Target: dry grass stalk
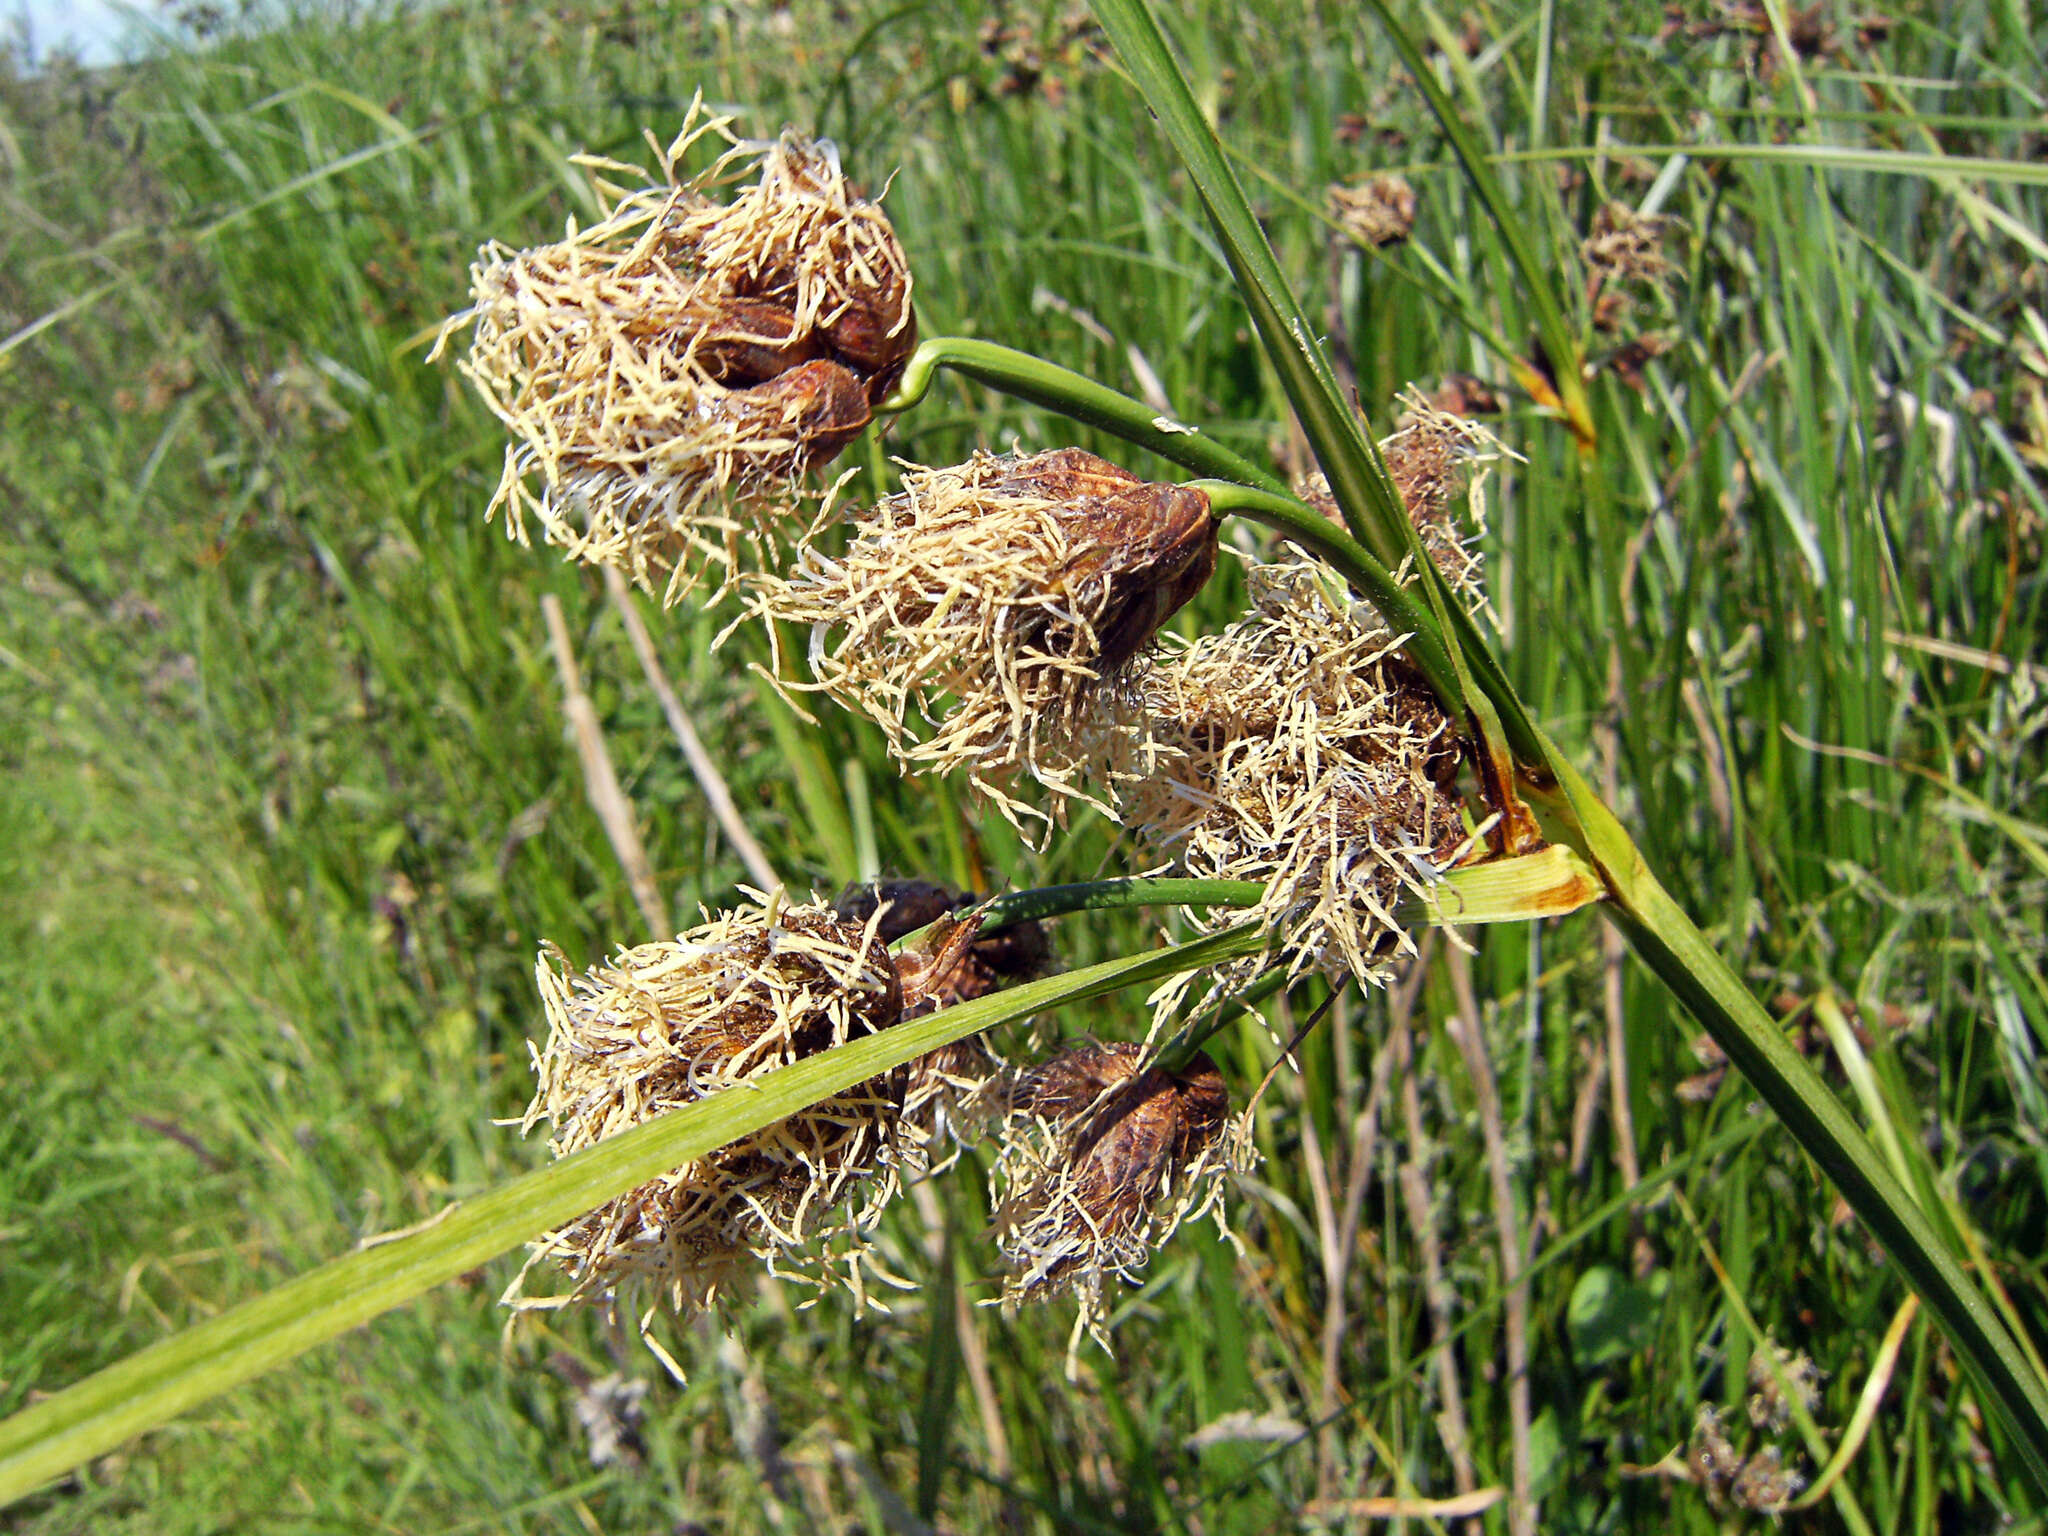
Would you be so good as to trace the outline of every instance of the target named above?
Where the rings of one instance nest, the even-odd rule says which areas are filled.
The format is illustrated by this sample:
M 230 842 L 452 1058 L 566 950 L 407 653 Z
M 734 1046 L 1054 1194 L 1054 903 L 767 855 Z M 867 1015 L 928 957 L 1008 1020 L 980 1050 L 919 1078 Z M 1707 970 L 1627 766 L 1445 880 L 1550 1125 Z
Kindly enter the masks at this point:
M 593 177 L 604 211 L 596 224 L 524 252 L 490 244 L 472 268 L 473 307 L 443 327 L 441 345 L 460 324 L 475 321 L 465 372 L 513 436 L 492 508 L 522 540 L 528 511 L 573 558 L 621 568 L 645 586 L 666 575 L 671 601 L 707 569 L 728 575 L 748 554 L 760 559 L 791 516 L 799 476 L 833 459 L 871 420 L 871 408 L 897 377 L 915 342 L 907 261 L 885 216 L 845 181 L 834 147 L 789 134 L 770 144 L 744 144 L 694 102 L 677 139 L 658 153 L 660 180 L 627 188 Z M 705 175 L 683 180 L 678 164 L 708 135 L 729 147 Z M 649 179 L 641 168 L 583 159 L 589 170 Z M 710 191 L 756 172 L 756 179 L 723 204 Z
M 1073 1343 L 1086 1331 L 1102 1340 L 1103 1290 L 1110 1281 L 1137 1283 L 1153 1254 L 1183 1222 L 1215 1211 L 1219 1227 L 1223 1177 L 1246 1162 L 1249 1144 L 1230 1116 L 1226 1086 L 1212 1062 L 1200 1055 L 1180 1074 L 1145 1066 L 1143 1048 L 1135 1044 L 1082 1042 L 1014 1075 L 1005 1087 L 1005 1122 L 991 1191 L 999 1246 L 1011 1272 L 1004 1289 L 1005 1306 L 1071 1292 L 1080 1299 Z
M 618 780 L 594 705 L 585 691 L 561 604 L 551 593 L 542 598 L 543 613 L 564 692 L 564 711 L 571 725 L 583 771 L 588 801 L 599 818 L 650 933 L 668 929 L 668 910 L 659 889 L 636 822 L 633 808 Z
M 777 898 L 718 917 L 678 938 L 623 950 L 610 962 L 574 974 L 551 949 L 536 967 L 550 1035 L 533 1060 L 539 1085 L 521 1127 L 551 1124 L 550 1151 L 563 1157 L 609 1136 L 896 1022 L 906 995 L 894 963 L 872 928 L 843 923 L 818 906 L 787 906 Z M 714 1304 L 746 1271 L 750 1257 L 822 1287 L 838 1278 L 864 1300 L 862 1232 L 894 1191 L 902 1078 L 877 1077 L 651 1181 L 540 1240 L 534 1254 L 561 1260 L 576 1283 L 571 1298 L 647 1281 L 679 1312 Z
M 1022 457 L 979 454 L 960 468 L 906 471 L 903 491 L 865 514 L 843 556 L 808 547 L 793 580 L 762 578 L 760 607 L 775 618 L 812 626 L 810 664 L 820 689 L 881 724 L 899 761 L 910 771 L 965 770 L 968 781 L 1020 828 L 1033 817 L 1049 826 L 1063 814 L 1065 798 L 1083 796 L 1079 777 L 1104 752 L 1126 666 L 1213 571 L 1217 527 L 1205 497 L 1189 488 L 1147 483 L 1088 453 L 1070 449 Z M 1030 777 L 1056 793 L 1050 813 L 1016 798 L 1019 777 Z
M 642 668 L 711 813 L 747 871 L 748 877 L 759 889 L 774 890 L 783 883 L 737 808 L 724 776 L 702 740 L 662 666 L 658 654 L 623 576 L 613 567 L 605 571 L 608 592 Z
M 1391 959 L 1414 948 L 1394 915 L 1403 890 L 1424 888 L 1463 853 L 1470 841 L 1456 791 L 1461 747 L 1451 720 L 1399 656 L 1394 636 L 1318 562 L 1253 565 L 1248 579 L 1257 611 L 1223 631 L 1166 653 L 1140 680 L 1145 722 L 1124 739 L 1125 768 L 1117 792 L 1124 818 L 1145 842 L 1195 877 L 1263 881 L 1268 891 L 1256 913 L 1297 974 L 1307 968 L 1384 982 Z M 1213 985 L 1241 984 L 1267 963 L 1255 957 L 1228 969 Z M 1240 922 L 1236 911 L 1193 914 L 1204 928 Z M 1159 1006 L 1177 1001 L 1182 992 L 1170 985 Z

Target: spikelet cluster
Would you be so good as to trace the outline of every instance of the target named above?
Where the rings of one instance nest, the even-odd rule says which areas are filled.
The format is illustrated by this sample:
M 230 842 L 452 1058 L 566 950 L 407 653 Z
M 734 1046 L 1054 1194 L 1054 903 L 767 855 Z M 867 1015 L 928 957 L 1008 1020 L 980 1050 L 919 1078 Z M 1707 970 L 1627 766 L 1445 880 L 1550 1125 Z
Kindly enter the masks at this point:
M 976 928 L 963 943 L 955 941 L 947 926 L 973 901 L 963 893 L 929 881 L 893 880 L 851 887 L 834 900 L 833 909 L 843 920 L 865 926 L 872 921 L 882 942 L 889 944 L 935 924 L 922 953 L 907 953 L 898 959 L 905 986 L 905 1020 L 978 998 L 1044 970 L 1052 950 L 1043 926 L 1032 919 L 988 933 Z M 1004 1064 L 983 1036 L 973 1034 L 912 1060 L 907 1066 L 901 1128 L 929 1156 L 942 1141 L 970 1141 L 979 1130 L 981 1098 Z
M 1378 443 L 1390 476 L 1415 527 L 1424 550 L 1453 590 L 1474 610 L 1485 602 L 1483 562 L 1474 540 L 1485 531 L 1485 468 L 1508 452 L 1483 424 L 1444 410 L 1412 388 L 1400 396 L 1402 411 L 1393 433 Z M 1311 471 L 1296 487 L 1301 498 L 1334 520 L 1342 520 L 1325 476 Z M 1465 515 L 1460 517 L 1460 497 L 1464 497 Z
M 910 771 L 964 770 L 968 781 L 1018 826 L 1034 816 L 1050 824 L 1103 748 L 1117 717 L 1119 686 L 1128 664 L 1213 571 L 1217 527 L 1205 496 L 1187 487 L 1147 483 L 1092 455 L 1072 448 L 1024 457 L 978 454 L 962 467 L 905 471 L 903 490 L 862 516 L 843 555 L 808 546 L 792 579 L 764 578 L 760 606 L 774 617 L 811 626 L 810 665 L 818 685 L 840 703 L 880 723 L 898 760 Z M 1017 799 L 1015 789 L 1026 776 L 1056 792 L 1052 814 Z
M 1015 1073 L 1004 1083 L 1002 1136 L 992 1176 L 997 1241 L 1009 1271 L 1003 1295 L 1005 1306 L 1071 1292 L 1081 1301 L 1075 1331 L 1100 1331 L 1105 1285 L 1139 1280 L 1152 1255 L 1184 1221 L 1218 1210 L 1226 1174 L 1245 1165 L 1248 1143 L 1231 1117 L 1224 1079 L 1205 1055 L 1175 1074 L 1148 1065 L 1138 1044 L 1082 1042 L 1069 1045 L 1045 1061 Z
M 747 557 L 758 558 L 792 519 L 797 477 L 833 459 L 872 420 L 871 408 L 898 376 L 915 342 L 907 261 L 886 216 L 847 184 L 832 146 L 787 134 L 773 144 L 742 144 L 694 103 L 681 133 L 659 156 L 659 181 L 625 187 L 598 179 L 603 217 L 559 242 L 521 251 L 488 245 L 472 269 L 473 306 L 442 330 L 474 320 L 473 341 L 463 368 L 513 437 L 492 506 L 522 540 L 527 513 L 576 560 L 620 566 L 645 586 L 666 575 L 671 601 L 707 570 L 727 575 Z M 707 134 L 729 146 L 704 176 L 682 179 L 677 164 Z M 592 171 L 646 178 L 639 168 L 585 159 Z M 710 193 L 747 175 L 756 178 L 723 203 Z
M 554 953 L 544 953 L 536 970 L 550 1031 L 534 1062 L 538 1083 L 523 1129 L 548 1121 L 552 1153 L 563 1157 L 629 1128 L 896 1022 L 903 996 L 897 969 L 873 929 L 840 921 L 824 908 L 773 901 L 723 914 L 674 940 L 624 949 L 609 962 L 575 974 Z M 896 1130 L 904 1091 L 900 1074 L 872 1079 L 639 1186 L 542 1239 L 534 1251 L 566 1266 L 577 1295 L 611 1293 L 626 1282 L 649 1282 L 680 1312 L 714 1304 L 759 1259 L 772 1271 L 825 1284 L 836 1276 L 862 1295 L 862 1232 L 894 1190 Z
M 1146 726 L 1128 738 L 1126 749 L 1142 761 L 1118 791 L 1124 818 L 1147 844 L 1192 876 L 1265 882 L 1266 895 L 1256 913 L 1293 967 L 1377 980 L 1394 954 L 1412 947 L 1396 916 L 1403 891 L 1423 888 L 1460 856 L 1469 842 L 1456 788 L 1461 751 L 1455 730 L 1433 695 L 1399 655 L 1396 638 L 1319 562 L 1297 559 L 1252 567 L 1247 576 L 1256 611 L 1225 630 L 1164 653 L 1141 681 Z M 1240 920 L 1233 912 L 1195 916 L 1204 926 Z
M 1417 197 L 1409 181 L 1397 174 L 1378 175 L 1354 186 L 1332 185 L 1328 192 L 1331 215 L 1344 234 L 1362 246 L 1377 249 L 1406 241 L 1412 233 L 1417 214 Z

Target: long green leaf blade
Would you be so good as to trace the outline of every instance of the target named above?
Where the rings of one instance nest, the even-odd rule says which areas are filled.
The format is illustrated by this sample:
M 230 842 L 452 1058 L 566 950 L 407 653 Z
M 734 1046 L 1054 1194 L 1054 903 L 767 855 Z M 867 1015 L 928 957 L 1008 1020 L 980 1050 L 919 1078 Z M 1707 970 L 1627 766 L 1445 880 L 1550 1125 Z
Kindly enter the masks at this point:
M 1042 1010 L 1260 950 L 1265 934 L 1249 927 L 1031 982 L 867 1036 L 626 1132 L 448 1209 L 405 1235 L 360 1249 L 160 1342 L 0 1422 L 0 1506 L 149 1429 L 560 1225 L 647 1180 L 952 1041 Z
M 1459 158 L 1468 181 L 1498 230 L 1518 274 L 1551 366 L 1551 380 L 1571 429 L 1581 443 L 1590 446 L 1596 436 L 1585 388 L 1578 341 L 1493 168 L 1491 156 L 1458 112 L 1411 36 L 1396 20 L 1384 0 L 1368 0 Z

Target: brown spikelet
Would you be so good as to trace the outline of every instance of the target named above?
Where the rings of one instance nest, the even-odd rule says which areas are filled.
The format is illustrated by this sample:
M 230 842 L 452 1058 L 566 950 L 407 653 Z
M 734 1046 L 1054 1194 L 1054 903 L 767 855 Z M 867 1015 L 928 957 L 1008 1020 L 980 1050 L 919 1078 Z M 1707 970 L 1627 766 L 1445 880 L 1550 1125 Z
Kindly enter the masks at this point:
M 947 946 L 942 937 L 933 954 L 899 956 L 899 971 L 905 974 L 906 1018 L 984 996 L 1007 983 L 1028 979 L 1044 969 L 1052 950 L 1042 924 L 1028 920 L 990 933 L 976 931 L 967 944 Z M 903 1110 L 903 1128 L 929 1145 L 947 1136 L 965 1140 L 978 1128 L 980 1095 L 1004 1064 L 983 1037 L 970 1035 L 909 1063 Z M 925 881 L 897 880 L 851 887 L 834 900 L 833 909 L 843 920 L 863 925 L 876 921 L 880 940 L 890 944 L 924 927 L 946 923 L 972 899 L 943 885 Z
M 1062 795 L 1078 795 L 1077 776 L 1094 755 L 1113 714 L 1118 674 L 1213 571 L 1217 527 L 1205 496 L 1190 488 L 1148 483 L 1084 451 L 1069 449 L 1022 457 L 979 454 L 957 469 L 906 470 L 903 490 L 861 517 L 845 554 L 834 558 L 811 546 L 792 580 L 762 579 L 758 607 L 775 618 L 811 626 L 810 664 L 819 688 L 881 724 L 899 761 L 912 770 L 965 769 L 969 781 L 1015 823 L 1058 816 L 1021 802 L 1013 792 L 1021 775 Z
M 1668 276 L 1673 266 L 1663 250 L 1663 242 L 1672 222 L 1667 216 L 1638 213 L 1626 204 L 1612 201 L 1603 204 L 1594 217 L 1591 231 L 1579 249 L 1588 271 L 1599 281 L 1658 283 Z
M 1422 546 L 1454 591 L 1474 606 L 1484 602 L 1484 567 L 1474 542 L 1485 528 L 1484 467 L 1507 452 L 1486 426 L 1448 411 L 1411 387 L 1399 397 L 1403 409 L 1395 431 L 1378 443 L 1389 474 L 1418 533 Z M 1325 477 L 1318 471 L 1302 476 L 1296 493 L 1327 516 L 1342 520 Z M 1462 520 L 1456 503 L 1460 495 L 1469 495 Z
M 564 1157 L 609 1136 L 895 1022 L 904 996 L 894 963 L 871 928 L 842 922 L 822 908 L 771 902 L 721 915 L 675 939 L 622 950 L 612 961 L 574 974 L 549 950 L 536 967 L 550 1034 L 533 1059 L 539 1084 L 522 1128 L 548 1121 L 553 1154 Z M 894 1190 L 895 1138 L 903 1091 L 901 1074 L 875 1078 L 651 1181 L 540 1240 L 534 1254 L 559 1259 L 575 1282 L 572 1296 L 610 1292 L 628 1281 L 651 1281 L 677 1310 L 699 1309 L 719 1299 L 754 1259 L 822 1286 L 837 1265 L 860 1297 L 861 1233 Z M 817 1251 L 820 1238 L 838 1249 L 828 1257 Z
M 1257 611 L 1222 632 L 1165 652 L 1143 680 L 1144 725 L 1123 738 L 1131 764 L 1117 790 L 1123 817 L 1145 843 L 1191 876 L 1262 881 L 1267 893 L 1256 911 L 1293 967 L 1381 980 L 1393 955 L 1413 948 L 1395 914 L 1404 891 L 1424 888 L 1462 855 L 1470 842 L 1457 791 L 1461 746 L 1450 718 L 1398 654 L 1394 637 L 1318 562 L 1254 565 L 1247 576 Z M 1253 961 L 1214 977 L 1217 988 L 1241 980 L 1266 962 Z M 1241 921 L 1242 913 L 1193 914 L 1199 927 Z M 1170 986 L 1158 996 L 1162 1009 L 1179 999 L 1184 989 Z
M 1328 193 L 1333 217 L 1345 234 L 1360 245 L 1376 249 L 1408 240 L 1416 220 L 1417 198 L 1412 186 L 1400 175 L 1381 175 L 1355 186 L 1331 186 Z
M 1082 1299 L 1077 1329 L 1099 1330 L 1104 1285 L 1113 1280 L 1136 1282 L 1157 1250 L 1183 1221 L 1212 1210 L 1220 1199 L 1222 1175 L 1241 1164 L 1243 1145 L 1231 1132 L 1227 1089 L 1214 1064 L 1202 1055 L 1177 1074 L 1146 1066 L 1141 1046 L 1087 1042 L 1076 1043 L 1008 1080 L 1003 1106 L 1006 1115 L 992 1192 L 998 1243 L 1009 1270 L 1004 1293 L 1006 1306 L 1072 1291 Z
M 671 600 L 707 571 L 726 577 L 745 560 L 771 563 L 775 542 L 793 523 L 800 476 L 832 460 L 872 419 L 872 406 L 897 378 L 916 340 L 907 263 L 886 217 L 845 182 L 833 147 L 789 134 L 771 144 L 742 144 L 694 103 L 679 135 L 660 156 L 660 180 L 633 188 L 596 180 L 604 216 L 556 243 L 519 251 L 491 244 L 472 269 L 473 307 L 444 325 L 437 353 L 461 324 L 474 323 L 464 370 L 513 437 L 491 510 L 504 509 L 509 530 L 521 539 L 531 511 L 548 540 L 584 562 L 619 566 L 646 586 L 665 575 Z M 706 135 L 726 141 L 727 151 L 705 175 L 682 180 L 677 163 Z M 585 159 L 592 172 L 646 177 L 638 168 Z M 751 174 L 756 179 L 722 203 L 711 192 Z

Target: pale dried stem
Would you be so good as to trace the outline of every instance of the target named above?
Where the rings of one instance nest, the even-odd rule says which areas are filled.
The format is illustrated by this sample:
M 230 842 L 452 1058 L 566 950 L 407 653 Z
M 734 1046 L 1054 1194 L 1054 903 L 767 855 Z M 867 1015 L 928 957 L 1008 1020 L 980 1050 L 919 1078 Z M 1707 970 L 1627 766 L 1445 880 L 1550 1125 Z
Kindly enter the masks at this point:
M 1426 1137 L 1422 1118 L 1412 1031 L 1412 1006 L 1404 1000 L 1393 1009 L 1390 1041 L 1394 1054 L 1394 1069 L 1401 1079 L 1402 1116 L 1409 1150 L 1398 1173 L 1403 1203 L 1423 1261 L 1425 1298 L 1430 1313 L 1441 1408 L 1436 1424 L 1452 1464 L 1454 1485 L 1461 1496 L 1477 1489 L 1461 1383 L 1450 1339 L 1457 1308 L 1457 1294 L 1444 1275 L 1441 1243 L 1425 1159 Z
M 1538 1527 L 1531 1491 L 1532 1456 L 1528 1351 L 1529 1305 L 1524 1258 L 1497 1082 L 1486 1047 L 1483 1028 L 1466 955 L 1453 948 L 1445 954 L 1459 1012 L 1446 1026 L 1463 1058 L 1474 1093 L 1484 1141 L 1505 1296 L 1504 1315 L 1506 1371 L 1510 1416 L 1512 1467 L 1509 1526 L 1513 1536 L 1532 1536 Z
M 1320 1341 L 1321 1376 L 1317 1399 L 1320 1465 L 1327 1471 L 1318 1481 L 1320 1489 L 1337 1460 L 1336 1420 L 1342 1388 L 1341 1359 L 1348 1318 L 1347 1286 L 1363 1220 L 1364 1201 L 1371 1181 L 1378 1131 L 1392 1060 L 1391 1043 L 1385 1043 L 1376 1054 L 1371 1069 L 1371 1088 L 1354 1124 L 1336 1238 L 1337 1263 L 1329 1267 L 1330 1280 Z M 1421 959 L 1410 965 L 1391 992 L 1406 1007 L 1412 1007 L 1433 941 L 1433 935 L 1424 936 Z
M 604 568 L 606 587 L 647 678 L 711 813 L 757 887 L 771 892 L 784 884 L 754 837 L 740 814 L 726 782 L 667 677 L 650 636 L 634 604 L 629 584 L 615 567 Z
M 669 916 L 636 826 L 632 807 L 621 787 L 608 752 L 594 706 L 585 692 L 561 605 L 553 594 L 543 596 L 542 606 L 554 657 L 564 690 L 564 712 L 572 728 L 583 770 L 587 799 L 600 819 L 651 936 L 671 933 Z

